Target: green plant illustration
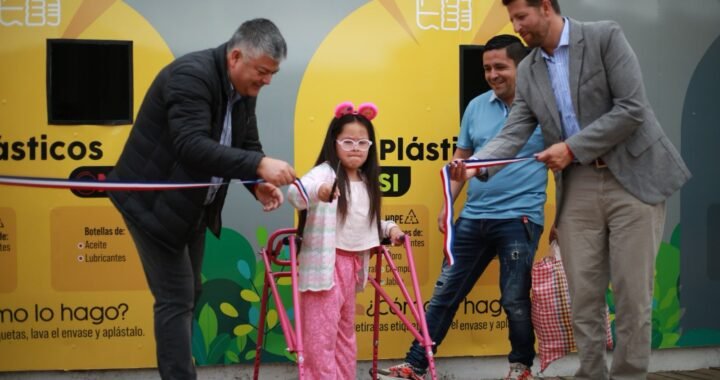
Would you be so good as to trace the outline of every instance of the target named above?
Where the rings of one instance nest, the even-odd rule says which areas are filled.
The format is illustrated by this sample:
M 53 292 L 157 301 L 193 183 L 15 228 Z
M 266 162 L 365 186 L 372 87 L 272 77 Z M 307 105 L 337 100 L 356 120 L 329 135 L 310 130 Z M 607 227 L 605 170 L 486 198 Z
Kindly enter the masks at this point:
M 197 304 L 193 324 L 192 351 L 197 365 L 207 365 L 249 363 L 255 359 L 264 275 L 264 264 L 260 256 L 254 252 L 250 243 L 236 231 L 223 228 L 221 240 L 208 232 L 202 275 L 203 290 Z M 669 242 L 661 242 L 656 261 L 652 319 L 652 348 L 664 348 L 720 344 L 720 330 L 702 330 L 682 331 L 680 324 L 683 312 L 678 293 L 680 269 L 680 225 L 676 225 Z M 262 356 L 263 362 L 296 361 L 295 355 L 287 351 L 287 347 L 273 298 L 269 297 Z M 289 277 L 278 280 L 278 291 L 291 321 L 294 315 Z M 606 296 L 610 314 L 611 326 L 615 343 L 615 306 L 611 289 L 607 289 Z M 265 228 L 261 227 L 256 230 L 255 238 L 261 248 L 266 245 L 268 234 Z M 273 271 L 287 270 L 277 266 Z M 287 257 L 287 247 L 282 254 Z
M 255 254 L 251 245 L 243 236 L 233 230 L 224 228 L 220 239 L 209 233 L 207 233 L 205 254 L 202 273 L 202 292 L 197 303 L 193 324 L 192 351 L 197 365 L 209 365 L 253 362 L 256 355 L 256 345 L 258 333 L 264 334 L 262 357 L 263 362 L 294 361 L 295 356 L 287 351 L 287 347 L 273 299 L 269 297 L 265 325 L 265 331 L 259 333 L 258 328 L 264 279 L 264 264 L 261 257 Z M 286 278 L 281 278 L 278 282 L 278 290 L 291 320 L 293 319 L 293 313 L 290 281 Z M 256 238 L 259 246 L 265 246 L 268 234 L 265 228 L 260 227 L 256 232 Z M 274 271 L 284 269 L 278 266 Z
M 678 292 L 680 269 L 680 226 L 676 225 L 669 242 L 661 242 L 656 261 L 656 268 L 653 299 L 652 326 L 652 348 L 666 348 L 675 347 L 681 335 L 680 326 L 680 319 L 682 315 Z

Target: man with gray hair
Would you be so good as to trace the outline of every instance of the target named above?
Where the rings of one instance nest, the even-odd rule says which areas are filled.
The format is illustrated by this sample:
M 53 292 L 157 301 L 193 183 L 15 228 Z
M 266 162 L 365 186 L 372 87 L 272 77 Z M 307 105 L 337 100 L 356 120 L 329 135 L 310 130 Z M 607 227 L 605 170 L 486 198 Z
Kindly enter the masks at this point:
M 154 297 L 154 320 L 157 360 L 162 379 L 196 379 L 191 349 L 191 329 L 195 303 L 200 292 L 206 227 L 219 237 L 221 226 L 221 213 L 230 179 L 264 180 L 249 189 L 267 211 L 277 209 L 284 200 L 278 187 L 292 182 L 295 177 L 294 169 L 286 162 L 264 156 L 259 138 L 255 113 L 256 98 L 261 88 L 270 83 L 287 51 L 285 40 L 276 26 L 267 19 L 253 19 L 242 24 L 229 41 L 216 48 L 190 53 L 177 59 L 161 70 L 149 88 L 119 160 L 109 176 L 109 180 L 126 182 L 215 183 L 211 187 L 177 190 L 153 191 L 113 191 L 108 195 L 122 215 L 134 241 L 141 260 L 149 287 Z

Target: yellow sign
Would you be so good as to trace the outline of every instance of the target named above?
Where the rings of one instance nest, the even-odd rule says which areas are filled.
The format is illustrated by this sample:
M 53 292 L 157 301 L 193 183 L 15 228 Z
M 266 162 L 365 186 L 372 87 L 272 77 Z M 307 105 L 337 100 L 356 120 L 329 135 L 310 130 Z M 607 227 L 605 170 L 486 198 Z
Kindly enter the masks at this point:
M 63 207 L 52 210 L 50 215 L 51 229 L 51 275 L 53 288 L 59 291 L 111 291 L 146 290 L 147 286 L 142 268 L 132 240 L 120 215 L 113 206 L 105 207 Z
M 0 293 L 8 293 L 14 291 L 17 285 L 17 243 L 16 220 L 14 211 L 10 208 L 0 207 L 0 268 L 6 268 L 0 278 Z
M 155 348 L 153 336 L 152 300 L 131 240 L 119 215 L 107 198 L 80 198 L 65 190 L 0 186 L 0 358 L 0 370 L 87 369 L 151 367 L 155 365 Z M 114 166 L 131 126 L 49 125 L 46 104 L 46 39 L 134 40 L 133 99 L 142 99 L 156 73 L 173 58 L 163 39 L 143 17 L 122 1 L 106 0 L 49 0 L 44 2 L 3 1 L 0 53 L 3 67 L 0 75 L 0 174 L 7 175 L 67 178 L 78 166 Z M 136 101 L 133 110 L 135 115 L 140 102 Z

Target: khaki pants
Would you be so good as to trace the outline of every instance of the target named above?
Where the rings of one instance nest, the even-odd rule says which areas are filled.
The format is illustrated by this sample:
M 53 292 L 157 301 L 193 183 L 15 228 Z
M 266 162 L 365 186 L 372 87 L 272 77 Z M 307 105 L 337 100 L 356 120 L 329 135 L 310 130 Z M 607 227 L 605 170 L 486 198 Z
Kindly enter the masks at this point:
M 662 236 L 665 217 L 665 202 L 651 205 L 641 202 L 622 187 L 607 168 L 573 165 L 563 172 L 564 199 L 557 227 L 563 262 L 567 275 L 572 305 L 573 327 L 580 360 L 580 367 L 575 375 L 577 379 L 621 379 L 646 379 L 651 345 L 651 322 L 655 259 Z M 612 365 L 609 374 L 606 364 L 605 293 L 609 283 L 612 287 L 616 313 L 616 339 Z

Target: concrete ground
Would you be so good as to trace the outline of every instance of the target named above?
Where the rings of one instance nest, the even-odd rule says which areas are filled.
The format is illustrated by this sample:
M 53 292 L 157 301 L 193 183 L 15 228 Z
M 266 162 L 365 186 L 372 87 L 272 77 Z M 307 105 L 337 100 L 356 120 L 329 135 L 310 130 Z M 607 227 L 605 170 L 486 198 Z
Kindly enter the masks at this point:
M 467 380 L 500 379 L 507 373 L 507 362 L 505 357 L 464 357 L 460 358 L 436 358 L 438 380 Z M 692 348 L 657 350 L 652 353 L 650 368 L 651 372 L 691 370 L 714 367 L 720 367 L 720 347 L 711 347 L 707 348 Z M 16 372 L 0 373 L 0 380 L 10 379 L 25 380 L 150 380 L 160 379 L 155 369 L 133 369 L 129 370 Z M 253 365 L 234 365 L 233 366 L 201 367 L 198 371 L 198 380 L 248 380 L 253 378 Z M 266 380 L 284 380 L 297 379 L 297 371 L 295 366 L 290 364 L 262 364 L 259 379 Z M 577 366 L 577 356 L 572 354 L 551 364 L 542 376 L 549 378 L 557 376 L 572 376 Z M 357 379 L 370 379 L 369 370 L 373 363 L 366 361 L 358 362 Z M 398 363 L 398 361 L 381 361 L 379 366 L 384 367 Z M 535 366 L 534 374 L 540 369 Z

